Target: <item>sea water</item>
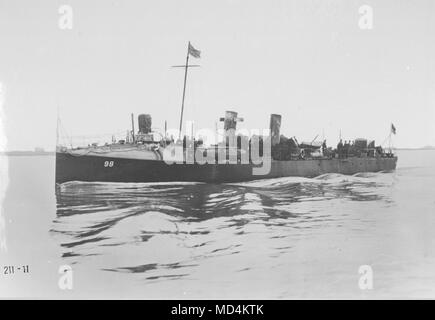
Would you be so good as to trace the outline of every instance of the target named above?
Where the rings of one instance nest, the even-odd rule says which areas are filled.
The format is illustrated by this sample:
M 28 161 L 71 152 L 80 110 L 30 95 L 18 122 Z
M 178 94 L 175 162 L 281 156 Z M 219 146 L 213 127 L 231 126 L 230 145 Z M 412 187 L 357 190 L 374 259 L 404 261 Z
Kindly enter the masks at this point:
M 435 298 L 435 151 L 398 151 L 398 169 L 392 173 L 362 173 L 351 176 L 328 174 L 311 179 L 293 177 L 226 184 L 184 183 L 93 183 L 71 182 L 56 186 L 54 182 L 55 156 L 0 156 L 8 162 L 9 180 L 0 211 L 5 224 L 0 231 L 7 241 L 0 255 L 0 297 L 195 299 L 226 299 L 357 298 Z M 28 266 L 28 272 L 16 271 L 12 274 L 4 274 L 6 266 Z M 62 285 L 65 270 L 69 270 L 69 286 Z M 361 285 L 362 277 L 368 277 L 370 286 Z

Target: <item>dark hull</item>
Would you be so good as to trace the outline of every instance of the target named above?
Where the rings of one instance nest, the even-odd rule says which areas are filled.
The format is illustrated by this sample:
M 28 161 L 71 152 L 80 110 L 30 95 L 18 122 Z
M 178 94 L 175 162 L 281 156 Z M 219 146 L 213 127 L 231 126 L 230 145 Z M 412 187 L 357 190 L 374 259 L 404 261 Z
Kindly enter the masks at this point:
M 396 167 L 397 157 L 385 158 L 359 158 L 355 157 L 344 159 L 318 159 L 306 160 L 272 161 L 270 173 L 266 175 L 253 175 L 253 164 L 176 164 L 168 165 L 164 161 L 117 158 L 100 156 L 74 156 L 67 153 L 57 152 L 56 157 L 56 182 L 61 183 L 69 181 L 114 182 L 159 182 L 180 181 L 203 182 L 235 182 L 291 176 L 304 177 L 315 177 L 327 173 L 337 173 L 349 175 L 361 172 L 393 171 Z M 106 161 L 113 161 L 113 167 L 104 166 Z

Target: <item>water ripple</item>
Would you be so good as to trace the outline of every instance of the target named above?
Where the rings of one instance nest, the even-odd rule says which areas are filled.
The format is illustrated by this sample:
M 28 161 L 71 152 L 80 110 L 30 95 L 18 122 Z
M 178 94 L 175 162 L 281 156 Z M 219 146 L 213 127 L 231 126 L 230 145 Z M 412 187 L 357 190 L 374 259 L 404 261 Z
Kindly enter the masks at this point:
M 145 281 L 177 279 L 191 275 L 200 264 L 213 259 L 233 259 L 250 251 L 265 250 L 262 246 L 267 246 L 268 256 L 276 258 L 291 251 L 293 247 L 288 241 L 298 241 L 302 233 L 305 237 L 311 232 L 317 232 L 326 226 L 341 227 L 343 218 L 350 214 L 345 210 L 333 211 L 339 204 L 342 209 L 350 202 L 383 202 L 387 205 L 390 201 L 389 188 L 393 182 L 391 175 L 378 173 L 349 176 L 329 174 L 312 179 L 302 178 L 284 178 L 229 184 L 173 183 L 142 184 L 69 182 L 57 186 L 56 192 L 57 206 L 57 215 L 53 222 L 51 233 L 63 250 L 62 257 L 70 263 L 89 264 L 96 269 L 124 274 L 146 274 Z M 240 265 L 238 272 L 251 270 Z M 170 272 L 177 269 L 184 269 L 182 274 Z

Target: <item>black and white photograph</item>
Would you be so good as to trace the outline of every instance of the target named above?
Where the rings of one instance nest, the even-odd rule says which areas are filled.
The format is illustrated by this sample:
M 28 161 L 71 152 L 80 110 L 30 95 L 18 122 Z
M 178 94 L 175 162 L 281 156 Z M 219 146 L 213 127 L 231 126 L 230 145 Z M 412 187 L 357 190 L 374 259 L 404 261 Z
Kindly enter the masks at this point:
M 242 314 L 263 315 L 262 305 L 217 305 L 214 310 L 175 302 L 185 300 L 435 300 L 435 1 L 431 0 L 93 0 L 0 0 L 0 299 L 111 300 L 168 300 L 174 303 L 164 317 Z

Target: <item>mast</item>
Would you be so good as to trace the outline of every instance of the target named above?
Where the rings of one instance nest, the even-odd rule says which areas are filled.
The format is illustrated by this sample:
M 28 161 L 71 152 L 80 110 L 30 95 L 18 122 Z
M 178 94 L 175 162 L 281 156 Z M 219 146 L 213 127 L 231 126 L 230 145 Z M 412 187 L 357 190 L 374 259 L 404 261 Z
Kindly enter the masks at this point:
M 188 43 L 186 60 L 185 69 L 184 82 L 183 89 L 182 102 L 180 118 L 179 131 L 179 139 L 181 139 L 182 124 L 183 118 L 184 108 L 185 94 L 187 78 L 188 64 L 189 58 L 189 54 L 190 40 Z
M 180 118 L 179 131 L 179 140 L 181 137 L 182 126 L 183 120 L 184 106 L 185 98 L 185 94 L 187 82 L 187 76 L 188 68 L 191 67 L 199 67 L 199 65 L 189 65 L 189 55 L 191 55 L 195 58 L 200 58 L 201 52 L 201 51 L 194 48 L 189 41 L 188 44 L 187 50 L 186 61 L 185 65 L 181 65 L 171 66 L 174 67 L 181 67 L 185 69 L 184 80 L 183 90 L 182 101 Z
M 57 117 L 56 132 L 56 147 L 60 146 L 59 145 L 59 124 L 60 120 L 59 113 L 59 107 L 57 107 Z

